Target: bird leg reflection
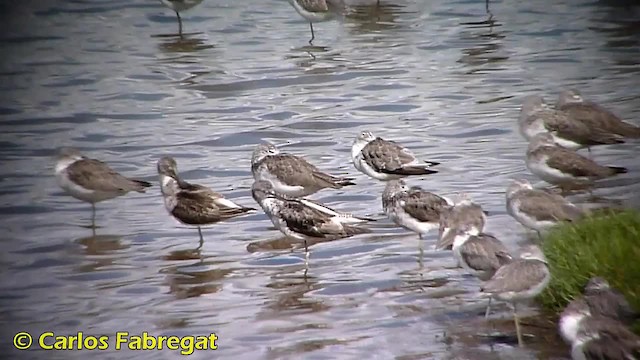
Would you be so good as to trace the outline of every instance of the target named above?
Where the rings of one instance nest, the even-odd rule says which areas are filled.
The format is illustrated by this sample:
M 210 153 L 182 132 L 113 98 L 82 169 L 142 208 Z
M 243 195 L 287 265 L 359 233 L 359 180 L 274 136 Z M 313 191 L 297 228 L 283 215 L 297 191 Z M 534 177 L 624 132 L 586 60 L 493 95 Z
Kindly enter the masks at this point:
M 488 318 L 490 314 L 491 304 L 492 299 L 490 296 L 489 300 L 485 313 L 485 319 L 487 319 Z

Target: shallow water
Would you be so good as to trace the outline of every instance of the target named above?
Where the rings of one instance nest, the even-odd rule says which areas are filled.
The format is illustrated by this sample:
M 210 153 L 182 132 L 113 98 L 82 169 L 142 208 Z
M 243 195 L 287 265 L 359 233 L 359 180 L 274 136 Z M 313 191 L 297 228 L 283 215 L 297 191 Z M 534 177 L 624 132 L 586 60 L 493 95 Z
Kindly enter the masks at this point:
M 513 339 L 503 342 L 478 335 L 497 332 L 514 335 L 509 308 L 498 304 L 489 323 L 480 316 L 486 303 L 478 294 L 479 282 L 456 268 L 450 253 L 432 251 L 436 234 L 427 235 L 421 257 L 416 236 L 394 226 L 381 216 L 381 184 L 356 171 L 350 160 L 350 143 L 362 129 L 401 142 L 426 159 L 442 162 L 440 174 L 408 181 L 444 195 L 466 192 L 490 213 L 487 229 L 514 249 L 529 235 L 505 213 L 504 190 L 511 177 L 534 179 L 522 161 L 526 144 L 517 132 L 516 121 L 522 96 L 542 92 L 552 102 L 561 88 L 574 87 L 637 125 L 640 112 L 637 84 L 640 80 L 640 7 L 617 2 L 492 2 L 490 20 L 481 1 L 384 1 L 381 9 L 365 7 L 343 22 L 316 23 L 314 46 L 308 46 L 309 26 L 286 1 L 207 1 L 182 16 L 187 37 L 179 39 L 174 14 L 156 1 L 31 1 L 1 5 L 0 117 L 1 201 L 0 310 L 2 347 L 11 349 L 11 337 L 18 331 L 115 335 L 116 330 L 159 335 L 219 335 L 217 352 L 197 351 L 191 358 L 218 356 L 237 359 L 328 358 L 435 359 L 566 358 L 569 352 L 555 335 L 555 324 L 525 327 L 527 333 L 547 334 L 529 339 L 526 350 L 513 348 Z M 355 177 L 358 186 L 319 192 L 312 197 L 336 208 L 379 218 L 372 235 L 312 245 L 309 274 L 304 278 L 304 254 L 274 230 L 262 211 L 204 229 L 205 243 L 199 255 L 197 230 L 180 225 L 165 212 L 156 179 L 155 162 L 164 154 L 175 156 L 184 179 L 210 186 L 242 205 L 257 207 L 250 195 L 250 154 L 256 143 L 269 140 L 330 172 Z M 74 146 L 129 175 L 155 183 L 146 194 L 133 194 L 98 204 L 96 235 L 89 228 L 90 206 L 63 194 L 53 178 L 53 154 L 59 146 Z M 640 144 L 633 142 L 594 149 L 593 157 L 603 163 L 628 167 L 631 172 L 607 181 L 595 194 L 637 205 L 639 165 L 635 159 Z M 178 351 L 117 352 L 112 348 L 103 352 L 21 352 L 18 356 L 68 358 L 132 356 L 159 359 L 178 357 Z

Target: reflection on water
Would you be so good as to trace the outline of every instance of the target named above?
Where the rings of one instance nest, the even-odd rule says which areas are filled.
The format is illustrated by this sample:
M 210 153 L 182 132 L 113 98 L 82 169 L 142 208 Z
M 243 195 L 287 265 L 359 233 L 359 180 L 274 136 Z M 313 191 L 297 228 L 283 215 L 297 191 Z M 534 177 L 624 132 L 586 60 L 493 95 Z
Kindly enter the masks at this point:
M 214 48 L 214 44 L 208 44 L 206 39 L 203 39 L 195 37 L 187 37 L 190 35 L 197 35 L 195 34 L 183 34 L 183 37 L 177 36 L 167 37 L 167 40 L 159 43 L 159 47 L 163 52 L 174 53 L 188 53 L 210 49 Z
M 442 195 L 465 192 L 489 211 L 487 229 L 514 250 L 529 234 L 505 212 L 504 190 L 512 177 L 534 179 L 523 164 L 526 144 L 518 133 L 516 121 L 522 96 L 538 92 L 553 102 L 561 88 L 573 87 L 633 123 L 640 117 L 636 89 L 640 74 L 639 6 L 633 2 L 603 1 L 580 4 L 490 2 L 488 13 L 482 1 L 388 1 L 353 0 L 356 9 L 346 20 L 315 23 L 316 46 L 307 46 L 309 24 L 285 1 L 205 2 L 182 17 L 190 33 L 176 37 L 177 22 L 159 2 L 115 0 L 101 5 L 94 2 L 14 2 L 1 10 L 3 58 L 0 62 L 0 180 L 1 246 L 0 320 L 6 327 L 35 331 L 112 333 L 116 330 L 189 335 L 216 332 L 220 337 L 218 356 L 241 359 L 322 358 L 357 358 L 374 353 L 380 358 L 421 359 L 568 358 L 568 350 L 557 334 L 553 317 L 539 315 L 535 306 L 524 310 L 528 348 L 514 348 L 512 313 L 506 304 L 497 304 L 489 322 L 482 317 L 487 302 L 478 291 L 480 282 L 457 268 L 450 252 L 434 251 L 437 230 L 422 239 L 392 223 L 381 213 L 380 195 L 384 185 L 355 171 L 349 157 L 354 135 L 365 129 L 403 144 L 422 156 L 443 162 L 439 174 L 408 181 Z M 196 229 L 177 226 L 163 206 L 154 164 L 161 155 L 171 154 L 184 163 L 185 177 L 210 186 L 244 206 L 252 206 L 250 156 L 255 145 L 268 139 L 329 172 L 355 178 L 356 186 L 319 192 L 311 197 L 341 211 L 376 217 L 372 234 L 310 244 L 310 266 L 306 273 L 302 243 L 282 236 L 262 212 L 206 228 L 201 248 Z M 128 175 L 155 183 L 148 191 L 99 203 L 95 228 L 82 227 L 90 222 L 90 207 L 62 193 L 53 179 L 51 152 L 62 145 L 82 148 Z M 640 204 L 636 140 L 624 144 L 599 147 L 591 152 L 597 162 L 627 167 L 630 173 L 602 182 L 593 194 L 570 194 L 571 200 L 589 207 Z M 173 351 L 133 353 L 142 359 L 174 358 Z M 67 352 L 66 358 L 86 358 L 85 352 Z M 211 358 L 211 353 L 196 353 L 190 357 Z M 99 355 L 122 356 L 110 350 Z

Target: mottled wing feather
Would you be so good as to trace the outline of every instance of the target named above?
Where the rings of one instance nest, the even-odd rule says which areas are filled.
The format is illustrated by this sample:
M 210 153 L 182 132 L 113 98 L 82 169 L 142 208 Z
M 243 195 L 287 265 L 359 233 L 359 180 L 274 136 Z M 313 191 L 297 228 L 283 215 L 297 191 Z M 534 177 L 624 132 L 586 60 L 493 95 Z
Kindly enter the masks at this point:
M 614 360 L 628 360 L 637 358 L 638 354 L 632 357 L 632 353 L 627 349 L 618 341 L 614 339 L 604 338 L 594 338 L 585 343 L 582 347 L 582 351 L 586 360 L 601 360 L 605 359 Z
M 492 236 L 487 234 L 483 234 L 480 236 L 475 236 L 471 238 L 461 247 L 460 252 L 466 263 L 473 269 L 480 271 L 494 271 L 511 260 L 511 256 L 506 248 L 499 240 Z
M 366 162 L 378 172 L 383 172 L 381 173 L 397 171 L 404 165 L 415 161 L 415 157 L 410 153 L 406 151 L 403 147 L 392 141 L 385 140 L 377 137 L 375 140 L 369 142 L 361 151 L 363 158 Z
M 325 0 L 293 0 L 296 1 L 300 4 L 301 7 L 310 12 L 327 12 L 329 9 Z
M 547 275 L 546 267 L 543 262 L 536 260 L 527 260 L 519 259 L 499 268 L 491 279 L 484 284 L 483 291 L 490 293 L 522 292 L 530 289 L 530 285 L 540 283 Z
M 224 196 L 216 192 L 205 186 L 198 184 L 193 184 L 178 178 L 177 182 L 179 189 L 189 192 L 197 192 L 206 194 L 213 198 L 220 198 Z
M 316 181 L 318 181 L 323 184 L 323 186 L 332 188 L 336 189 L 340 188 L 344 185 L 352 185 L 353 183 L 349 181 L 344 181 L 348 179 L 341 179 L 320 171 L 312 171 L 312 175 Z
M 617 116 L 610 111 L 595 103 L 587 102 L 588 103 L 572 104 L 566 104 L 560 108 L 569 114 L 572 118 L 585 123 L 589 126 L 602 128 L 606 131 L 615 133 L 623 136 L 640 137 L 640 128 L 624 122 Z
M 445 219 L 445 227 L 461 229 L 467 230 L 473 227 L 481 229 L 484 227 L 484 220 L 482 208 L 476 204 L 472 204 L 470 205 L 453 207 Z
M 580 210 L 567 203 L 560 195 L 539 191 L 533 191 L 526 194 L 526 198 L 523 198 L 520 202 L 520 210 L 525 213 L 533 217 L 539 221 L 573 221 L 580 217 L 581 213 Z
M 223 219 L 223 217 L 219 209 L 214 203 L 214 199 L 195 192 L 187 192 L 183 191 L 176 194 L 177 202 L 172 214 L 186 224 L 197 225 L 214 223 Z
M 294 200 L 290 201 L 286 201 L 282 206 L 279 213 L 281 218 L 292 231 L 308 236 L 322 238 L 326 237 L 326 235 L 321 229 L 326 228 L 330 218 L 328 215 L 304 205 L 297 201 Z
M 597 126 L 589 126 L 588 124 L 578 121 L 573 121 L 564 113 L 553 112 L 549 114 L 544 126 L 549 130 L 556 133 L 559 136 L 574 141 L 581 144 L 593 145 L 602 144 L 607 144 L 620 142 L 617 137 L 605 132 Z
M 438 222 L 443 208 L 448 206 L 446 200 L 434 194 L 427 192 L 415 190 L 410 190 L 404 200 L 403 208 L 409 215 L 418 220 L 424 222 Z
M 98 191 L 106 191 L 110 192 L 117 191 L 126 192 L 138 188 L 133 181 L 123 176 L 111 168 L 104 162 L 94 159 L 85 158 L 71 164 L 66 170 L 70 180 L 87 189 Z
M 621 293 L 610 291 L 605 291 L 597 294 L 585 296 L 584 298 L 592 312 L 611 318 L 618 319 L 624 322 L 631 322 L 637 318 L 638 316 L 637 312 L 632 308 L 626 298 Z
M 598 105 L 590 102 L 583 103 L 574 103 L 566 104 L 560 108 L 572 117 L 590 126 L 605 126 L 607 121 L 612 120 L 619 120 L 618 117 L 609 111 Z
M 302 158 L 289 154 L 277 154 L 279 155 L 268 156 L 260 166 L 266 166 L 271 173 L 277 176 L 280 181 L 291 186 L 307 186 L 314 183 L 314 173 L 320 173 L 319 169 Z
M 591 160 L 578 154 L 566 149 L 557 147 L 546 147 L 551 154 L 547 160 L 547 165 L 553 168 L 576 177 L 586 177 L 603 176 L 608 169 L 603 167 Z

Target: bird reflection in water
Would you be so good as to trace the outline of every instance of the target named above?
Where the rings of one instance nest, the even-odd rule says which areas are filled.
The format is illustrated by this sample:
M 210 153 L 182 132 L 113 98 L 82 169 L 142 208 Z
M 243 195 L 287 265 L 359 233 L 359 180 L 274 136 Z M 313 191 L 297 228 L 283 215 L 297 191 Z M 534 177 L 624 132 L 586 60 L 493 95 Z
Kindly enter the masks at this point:
M 206 39 L 199 38 L 195 37 L 185 37 L 171 36 L 166 38 L 166 40 L 159 43 L 158 45 L 160 50 L 167 53 L 193 53 L 199 51 L 215 48 L 215 45 L 206 43 Z
M 110 267 L 116 262 L 117 258 L 116 254 L 130 247 L 121 242 L 122 236 L 118 235 L 96 235 L 94 227 L 92 235 L 76 239 L 74 242 L 83 246 L 83 254 L 87 257 L 87 261 L 75 269 L 74 272 L 79 273 L 89 273 L 97 271 L 101 269 Z
M 121 243 L 122 236 L 118 235 L 97 235 L 94 227 L 92 235 L 76 239 L 75 242 L 84 246 L 85 255 L 107 255 L 120 250 L 130 247 Z
M 292 252 L 297 250 L 304 249 L 304 244 L 299 240 L 284 236 L 273 239 L 252 242 L 245 247 L 249 253 L 274 251 L 281 250 L 288 250 Z M 312 239 L 307 239 L 307 245 L 309 248 L 315 244 L 332 241 L 341 240 L 339 239 L 328 239 L 314 238 Z M 306 277 L 308 273 L 308 264 L 305 263 L 303 276 Z
M 405 22 L 396 22 L 397 16 L 401 13 L 406 13 L 405 5 L 401 4 L 387 3 L 383 3 L 376 6 L 369 6 L 369 4 L 352 6 L 352 11 L 349 16 L 350 23 L 356 25 L 350 28 L 351 32 L 358 34 L 372 33 L 405 26 Z
M 225 277 L 232 273 L 232 269 L 220 267 L 227 262 L 211 260 L 206 261 L 202 258 L 197 262 L 186 266 L 182 265 L 169 267 L 162 270 L 163 273 L 167 273 L 167 282 L 169 286 L 169 292 L 179 299 L 198 297 L 202 295 L 219 292 L 222 288 Z
M 329 305 L 320 300 L 305 295 L 311 291 L 320 289 L 321 286 L 315 277 L 307 276 L 301 276 L 290 273 L 280 273 L 272 277 L 272 281 L 265 286 L 272 291 L 266 294 L 270 299 L 265 309 L 259 316 L 263 318 L 280 318 L 283 312 L 294 312 L 297 314 L 325 311 L 329 309 Z
M 497 54 L 503 47 L 502 40 L 506 37 L 500 32 L 495 30 L 503 25 L 495 19 L 490 12 L 486 20 L 467 22 L 460 23 L 468 30 L 461 32 L 463 41 L 469 42 L 469 46 L 465 46 L 462 50 L 463 55 L 457 62 L 474 67 L 468 73 L 475 73 L 479 71 L 490 71 L 491 69 L 486 67 L 487 64 L 495 64 L 509 59 L 509 56 Z

